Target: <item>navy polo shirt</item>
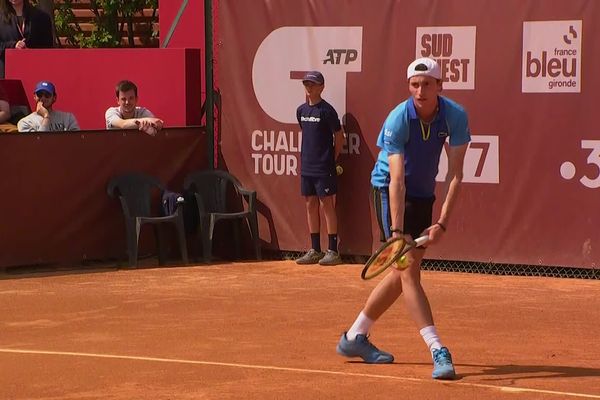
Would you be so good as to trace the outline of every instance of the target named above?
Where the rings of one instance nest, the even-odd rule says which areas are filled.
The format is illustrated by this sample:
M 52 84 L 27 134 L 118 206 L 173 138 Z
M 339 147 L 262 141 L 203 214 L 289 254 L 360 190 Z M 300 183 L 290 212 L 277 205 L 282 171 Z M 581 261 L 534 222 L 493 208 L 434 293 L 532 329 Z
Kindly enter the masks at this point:
M 388 187 L 390 178 L 388 154 L 404 154 L 405 176 L 406 194 L 412 197 L 429 198 L 434 196 L 435 188 L 435 181 L 438 171 L 439 160 L 444 143 L 449 138 L 449 146 L 459 146 L 470 142 L 470 134 L 466 111 L 457 103 L 445 97 L 438 96 L 439 109 L 435 118 L 431 123 L 429 129 L 422 125 L 416 112 L 412 97 L 397 106 L 387 117 L 377 139 L 377 146 L 381 149 L 371 175 L 371 184 L 376 187 Z
M 297 110 L 297 119 L 302 131 L 301 158 L 301 175 L 308 176 L 327 176 L 335 174 L 335 160 L 334 133 L 341 130 L 341 126 L 338 115 L 334 108 L 325 100 L 321 100 L 319 103 L 312 105 L 305 103 L 299 106 Z

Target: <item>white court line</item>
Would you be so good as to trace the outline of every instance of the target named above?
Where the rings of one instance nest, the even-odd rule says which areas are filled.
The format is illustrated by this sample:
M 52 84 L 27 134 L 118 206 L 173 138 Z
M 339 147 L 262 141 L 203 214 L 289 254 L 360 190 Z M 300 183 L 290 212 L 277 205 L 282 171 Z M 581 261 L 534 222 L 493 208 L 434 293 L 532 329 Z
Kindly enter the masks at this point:
M 426 379 L 374 374 L 357 373 L 334 371 L 309 369 L 271 366 L 231 363 L 227 363 L 191 360 L 119 355 L 54 351 L 11 349 L 4 349 L 0 348 L 0 353 L 34 354 L 35 355 L 53 355 L 83 357 L 146 361 L 185 364 L 217 366 L 238 368 L 268 370 L 319 374 L 348 376 L 384 379 L 425 383 L 435 382 L 431 379 Z M 456 381 L 443 381 L 444 384 L 481 388 L 506 392 L 519 393 L 534 393 L 581 398 L 600 399 L 600 395 L 545 390 L 517 387 L 500 386 Z

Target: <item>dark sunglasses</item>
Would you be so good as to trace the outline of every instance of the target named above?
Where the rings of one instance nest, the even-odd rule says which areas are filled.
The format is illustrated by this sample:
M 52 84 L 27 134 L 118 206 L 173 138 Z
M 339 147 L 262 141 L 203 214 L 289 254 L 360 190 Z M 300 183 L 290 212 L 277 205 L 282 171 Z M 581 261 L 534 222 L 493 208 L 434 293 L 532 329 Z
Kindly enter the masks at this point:
M 42 97 L 50 98 L 53 97 L 53 94 L 45 91 L 40 91 L 36 93 L 36 96 L 41 98 Z

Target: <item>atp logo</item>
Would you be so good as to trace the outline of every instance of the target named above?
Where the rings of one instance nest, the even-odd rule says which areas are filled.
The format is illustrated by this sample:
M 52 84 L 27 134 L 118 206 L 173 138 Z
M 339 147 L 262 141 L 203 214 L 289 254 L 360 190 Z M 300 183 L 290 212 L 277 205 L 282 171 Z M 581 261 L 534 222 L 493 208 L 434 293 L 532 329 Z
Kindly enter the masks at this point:
M 581 43 L 582 21 L 532 21 L 523 23 L 522 92 L 538 92 L 549 93 L 580 92 L 581 68 Z
M 327 59 L 323 60 L 323 64 L 331 63 L 332 64 L 339 64 L 342 62 L 346 65 L 357 60 L 358 56 L 358 51 L 355 49 L 330 49 L 327 53 Z
M 340 116 L 346 115 L 346 77 L 349 72 L 360 72 L 362 68 L 362 27 L 282 27 L 271 32 L 258 47 L 252 67 L 252 81 L 255 94 L 259 104 L 265 113 L 275 120 L 287 124 L 297 124 L 295 110 L 306 99 L 300 81 L 306 71 L 318 70 L 324 74 L 326 87 L 324 96 L 334 107 Z

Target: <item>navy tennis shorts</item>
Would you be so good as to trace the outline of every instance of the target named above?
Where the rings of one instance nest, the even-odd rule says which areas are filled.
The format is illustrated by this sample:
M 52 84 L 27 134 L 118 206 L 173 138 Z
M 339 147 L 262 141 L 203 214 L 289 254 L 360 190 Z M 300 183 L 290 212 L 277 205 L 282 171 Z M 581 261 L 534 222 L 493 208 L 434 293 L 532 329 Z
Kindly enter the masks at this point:
M 301 175 L 301 194 L 304 196 L 313 196 L 324 197 L 334 195 L 337 193 L 337 177 L 333 175 L 327 176 L 321 176 L 317 177 L 311 176 L 307 176 Z
M 405 201 L 404 228 L 404 232 L 414 238 L 421 236 L 425 229 L 431 226 L 432 220 L 433 205 L 435 201 L 435 196 L 428 198 L 418 198 L 406 196 Z M 378 223 L 380 230 L 380 240 L 384 243 L 391 235 L 391 219 L 389 203 L 389 191 L 387 187 L 379 188 L 373 187 L 374 202 Z

